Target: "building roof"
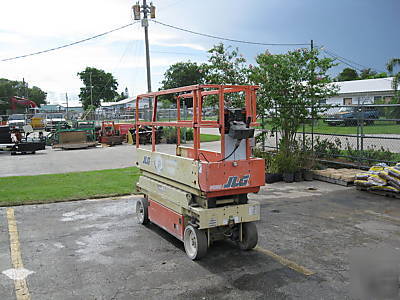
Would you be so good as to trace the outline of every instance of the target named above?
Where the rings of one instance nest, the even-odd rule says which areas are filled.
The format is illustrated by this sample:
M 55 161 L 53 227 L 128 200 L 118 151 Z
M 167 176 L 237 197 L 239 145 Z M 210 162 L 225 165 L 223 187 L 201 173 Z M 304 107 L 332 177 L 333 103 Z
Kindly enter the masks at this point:
M 338 94 L 356 93 L 379 92 L 389 91 L 393 91 L 392 85 L 392 81 L 393 77 L 388 77 L 390 78 L 369 79 L 338 82 L 335 82 L 336 85 L 339 86 Z
M 40 110 L 49 110 L 47 111 L 55 110 L 59 110 L 65 108 L 61 105 L 57 104 L 44 104 L 40 105 Z
M 121 105 L 129 103 L 134 102 L 136 98 L 134 97 L 131 97 L 124 99 L 117 102 L 103 102 L 102 101 L 101 106 L 105 107 Z

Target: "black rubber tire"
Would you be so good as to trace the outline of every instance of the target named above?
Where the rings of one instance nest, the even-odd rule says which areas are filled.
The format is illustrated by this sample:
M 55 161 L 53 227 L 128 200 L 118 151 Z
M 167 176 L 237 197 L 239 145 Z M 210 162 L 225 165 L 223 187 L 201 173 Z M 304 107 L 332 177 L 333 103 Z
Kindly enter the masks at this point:
M 208 245 L 207 236 L 205 230 L 200 230 L 191 225 L 187 225 L 185 229 L 184 234 L 184 240 L 183 238 L 184 243 L 185 251 L 189 258 L 193 260 L 198 260 L 204 257 L 207 253 Z M 190 240 L 190 235 L 195 237 L 196 241 L 196 245 L 195 250 L 188 244 Z
M 242 242 L 239 241 L 238 244 L 240 248 L 240 249 L 245 251 L 253 249 L 257 244 L 258 240 L 258 235 L 257 228 L 255 224 L 251 222 L 247 222 L 242 224 Z
M 143 197 L 142 197 L 138 199 L 136 203 L 136 217 L 138 224 L 140 224 L 145 225 L 149 223 L 148 210 L 148 202 L 147 198 Z M 140 212 L 143 214 L 139 215 L 139 213 Z

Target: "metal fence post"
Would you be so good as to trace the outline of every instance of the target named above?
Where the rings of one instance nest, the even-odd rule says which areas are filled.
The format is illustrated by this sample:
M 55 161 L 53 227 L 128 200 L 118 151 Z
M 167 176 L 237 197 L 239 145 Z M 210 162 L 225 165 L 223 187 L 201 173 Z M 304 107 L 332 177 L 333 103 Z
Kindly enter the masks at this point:
M 277 151 L 279 150 L 278 135 L 278 130 L 279 129 L 275 128 L 275 140 L 276 144 L 275 147 Z M 278 107 L 276 103 L 275 104 L 275 115 L 276 119 L 278 115 Z
M 360 132 L 361 134 L 360 139 L 361 155 L 363 155 L 364 147 L 364 115 L 365 110 L 364 103 L 362 103 L 361 108 L 361 117 Z
M 303 153 L 304 152 L 306 151 L 305 146 L 305 122 L 303 122 L 302 127 L 302 135 L 303 139 L 302 143 L 303 141 L 303 147 L 302 145 L 303 149 Z
M 361 155 L 362 157 L 360 150 L 360 97 L 358 97 L 357 104 L 356 116 L 357 136 L 357 144 L 356 159 L 358 163 L 358 166 L 360 169 L 361 165 Z
M 311 111 L 312 118 L 311 127 L 311 150 L 314 155 L 314 104 L 312 104 Z
M 264 133 L 265 127 L 264 122 L 265 120 L 264 111 L 261 116 L 262 124 L 261 123 L 262 127 L 261 125 L 262 129 L 262 150 L 264 153 L 265 149 L 265 131 Z

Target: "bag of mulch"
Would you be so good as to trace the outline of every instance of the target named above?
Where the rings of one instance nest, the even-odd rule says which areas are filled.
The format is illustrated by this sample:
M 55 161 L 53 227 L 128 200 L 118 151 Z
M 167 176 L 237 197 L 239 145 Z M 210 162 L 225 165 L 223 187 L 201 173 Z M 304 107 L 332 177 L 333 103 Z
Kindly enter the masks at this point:
M 358 180 L 368 180 L 368 179 L 371 174 L 372 173 L 365 172 L 363 173 L 359 173 L 355 175 L 355 179 Z
M 369 187 L 373 186 L 373 183 L 369 182 L 371 181 L 365 180 L 356 180 L 355 179 L 354 184 L 362 187 Z
M 390 175 L 388 171 L 381 171 L 380 173 L 379 171 L 379 176 L 385 180 L 387 181 L 387 185 L 389 185 L 399 190 L 400 190 L 400 179 L 396 177 Z
M 397 169 L 392 167 L 390 167 L 386 168 L 386 169 L 389 175 L 400 179 L 400 170 Z
M 385 185 L 387 184 L 387 180 L 380 177 L 379 175 L 371 174 L 368 179 L 368 181 L 372 183 L 374 185 L 378 186 Z
M 395 169 L 400 171 L 400 163 L 398 163 L 392 168 L 396 168 Z
M 370 190 L 381 191 L 388 191 L 398 193 L 400 192 L 399 190 L 391 186 L 372 186 L 371 188 L 370 186 Z
M 368 170 L 371 172 L 377 172 L 382 171 L 389 166 L 386 166 L 388 165 L 381 163 L 383 164 L 377 164 L 373 166 Z
M 389 174 L 387 170 L 382 171 L 378 172 L 378 176 L 383 179 L 386 180 L 390 180 L 392 178 Z

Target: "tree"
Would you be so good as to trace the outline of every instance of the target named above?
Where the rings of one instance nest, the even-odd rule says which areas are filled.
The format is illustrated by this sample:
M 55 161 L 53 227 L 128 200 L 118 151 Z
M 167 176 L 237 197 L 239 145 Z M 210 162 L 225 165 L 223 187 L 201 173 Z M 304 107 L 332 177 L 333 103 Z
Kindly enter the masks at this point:
M 392 82 L 392 86 L 395 92 L 393 99 L 391 100 L 391 104 L 399 104 L 400 102 L 400 93 L 398 89 L 398 88 L 400 84 L 400 71 L 394 74 L 394 71 L 396 67 L 400 67 L 400 58 L 393 58 L 387 63 L 386 67 L 388 71 L 393 77 Z M 391 114 L 393 118 L 397 119 L 396 123 L 399 124 L 400 122 L 400 107 L 396 106 L 395 105 L 392 110 Z
M 41 104 L 45 104 L 46 102 L 45 100 L 47 96 L 47 93 L 42 90 L 38 87 L 37 86 L 33 86 L 33 87 L 28 89 L 28 96 L 27 94 L 28 99 L 32 100 L 33 101 L 37 104 L 39 105 Z
M 238 48 L 233 48 L 230 46 L 226 47 L 221 43 L 216 45 L 208 51 L 211 55 L 208 60 L 208 63 L 205 67 L 206 71 L 205 78 L 207 83 L 212 84 L 235 85 L 244 85 L 249 83 L 249 69 L 245 59 L 239 52 Z M 244 100 L 244 95 L 234 93 L 225 95 L 225 101 L 227 106 L 241 106 Z M 206 105 L 217 105 L 217 97 L 210 96 L 206 98 Z
M 25 97 L 33 101 L 39 106 L 46 103 L 46 99 L 47 93 L 42 90 L 38 87 L 34 86 L 31 88 L 29 88 L 28 83 L 24 81 L 14 81 L 4 78 L 0 78 L 0 114 L 4 114 L 10 107 L 9 99 L 14 96 Z
M 194 62 L 187 61 L 189 62 L 179 62 L 172 65 L 168 68 L 164 74 L 164 78 L 161 83 L 161 87 L 160 90 L 169 89 L 191 85 L 200 84 L 204 83 L 204 76 L 203 67 Z
M 119 101 L 129 98 L 129 92 L 127 86 L 124 91 L 119 94 L 116 98 L 115 101 Z
M 360 79 L 371 79 L 375 78 L 375 77 L 377 74 L 378 73 L 370 68 L 365 68 L 367 69 L 362 69 L 359 76 Z
M 397 98 L 400 98 L 399 91 L 398 93 L 398 88 L 400 84 L 400 71 L 395 74 L 394 73 L 395 66 L 400 67 L 400 58 L 394 58 L 388 61 L 386 68 L 387 67 L 388 72 L 393 76 L 392 85 L 392 86 L 396 93 Z
M 247 84 L 249 81 L 248 77 L 249 73 L 248 67 L 246 64 L 246 60 L 243 56 L 239 54 L 238 48 L 233 48 L 230 46 L 226 47 L 221 43 L 216 45 L 207 52 L 211 54 L 208 60 L 209 64 L 207 64 L 206 69 L 206 76 L 205 76 L 207 83 L 213 84 L 240 85 Z
M 192 85 L 200 84 L 204 84 L 204 65 L 199 65 L 194 62 L 189 61 L 187 62 L 179 62 L 172 65 L 168 68 L 164 74 L 164 79 L 162 80 L 160 90 L 170 89 L 175 88 Z M 163 101 L 163 106 L 166 107 L 171 105 L 171 103 L 168 104 L 167 102 L 173 102 L 173 95 L 164 95 L 159 98 Z M 192 101 L 186 99 L 186 105 L 191 108 L 192 105 Z
M 378 73 L 370 68 L 366 68 L 366 69 L 361 70 L 360 74 L 359 79 L 370 79 L 385 78 L 387 77 L 387 73 L 384 72 Z
M 98 69 L 93 67 L 87 67 L 84 71 L 77 73 L 84 85 L 84 87 L 81 87 L 79 97 L 85 110 L 87 109 L 89 105 L 93 105 L 95 107 L 100 107 L 101 101 L 112 102 L 118 100 L 117 98 L 119 95 L 117 91 L 118 84 L 115 78 L 111 73 L 107 73 L 103 70 Z
M 357 80 L 359 79 L 359 75 L 358 75 L 357 71 L 351 68 L 344 68 L 341 73 L 340 72 L 336 78 L 337 81 L 346 81 Z
M 268 52 L 258 55 L 256 59 L 258 66 L 252 67 L 250 79 L 255 83 L 260 85 L 258 104 L 258 111 L 274 111 L 269 118 L 268 123 L 275 129 L 279 130 L 281 136 L 280 153 L 280 157 L 289 164 L 284 167 L 282 162 L 281 167 L 288 171 L 292 168 L 297 168 L 299 162 L 294 159 L 297 145 L 296 134 L 300 126 L 311 116 L 317 116 L 317 112 L 323 110 L 319 106 L 320 100 L 333 96 L 337 93 L 337 87 L 331 83 L 331 79 L 327 74 L 328 70 L 335 65 L 332 58 L 319 58 L 319 50 L 298 49 L 300 50 L 290 51 L 286 54 L 281 54 L 273 55 Z

